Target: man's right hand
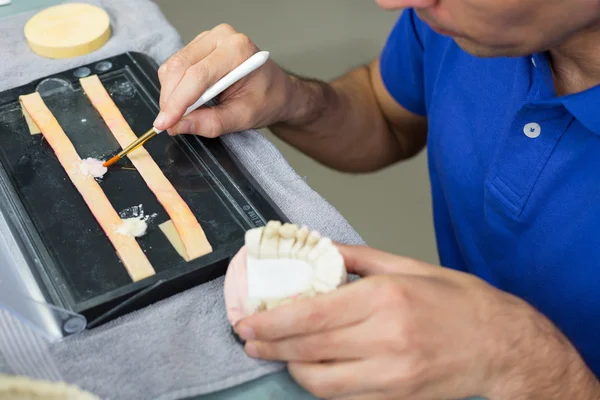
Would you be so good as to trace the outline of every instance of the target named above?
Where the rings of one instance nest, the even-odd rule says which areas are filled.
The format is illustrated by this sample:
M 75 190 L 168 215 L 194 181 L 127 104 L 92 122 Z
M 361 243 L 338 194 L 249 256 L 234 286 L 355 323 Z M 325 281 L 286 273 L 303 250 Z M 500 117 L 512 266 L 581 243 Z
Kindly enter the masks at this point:
M 169 58 L 160 68 L 158 72 L 161 85 L 160 107 L 161 111 L 153 125 L 159 129 L 168 129 L 169 134 L 188 133 L 198 134 L 207 137 L 216 137 L 224 133 L 264 127 L 274 123 L 291 121 L 296 111 L 291 106 L 291 94 L 294 90 L 294 79 L 281 69 L 271 60 L 221 93 L 218 106 L 212 107 L 202 107 L 183 117 L 184 113 L 208 88 L 260 50 L 246 35 L 237 32 L 228 24 L 221 24 L 213 29 L 200 34 L 189 44 Z

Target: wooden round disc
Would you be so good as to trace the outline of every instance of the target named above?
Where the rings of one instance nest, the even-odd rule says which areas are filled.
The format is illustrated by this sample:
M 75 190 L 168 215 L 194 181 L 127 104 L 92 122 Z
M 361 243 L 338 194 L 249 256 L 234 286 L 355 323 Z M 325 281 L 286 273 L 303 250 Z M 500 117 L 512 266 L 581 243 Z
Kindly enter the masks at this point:
M 110 20 L 108 15 L 103 9 L 89 4 L 75 3 L 67 3 L 48 8 L 34 15 L 25 25 L 24 33 L 29 45 L 34 52 L 42 56 L 52 58 L 69 58 L 88 54 L 102 47 L 109 39 L 111 35 Z

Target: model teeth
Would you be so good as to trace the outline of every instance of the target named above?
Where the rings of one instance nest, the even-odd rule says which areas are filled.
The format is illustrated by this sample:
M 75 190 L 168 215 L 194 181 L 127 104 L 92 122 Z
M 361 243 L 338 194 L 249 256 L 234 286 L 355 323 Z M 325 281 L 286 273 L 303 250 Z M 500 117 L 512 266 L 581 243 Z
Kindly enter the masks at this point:
M 347 280 L 347 273 L 345 268 L 339 268 L 345 264 L 343 258 L 339 252 L 329 250 L 318 258 L 315 263 L 315 271 L 316 277 L 315 281 L 322 283 L 324 286 L 319 286 L 316 290 L 324 292 L 328 292 L 336 288 Z
M 264 229 L 264 227 L 259 228 L 251 229 L 246 232 L 245 237 L 245 242 L 247 249 L 248 255 L 259 259 L 260 251 L 260 245 Z
M 311 249 L 306 258 L 309 262 L 313 263 L 331 248 L 333 244 L 330 238 L 321 238 L 315 246 Z
M 297 258 L 296 256 L 305 243 L 309 233 L 309 231 L 308 227 L 304 226 L 302 226 L 297 230 L 296 235 L 296 240 L 290 252 L 290 258 Z
M 262 240 L 260 246 L 260 251 L 259 258 L 263 259 L 276 258 L 278 257 L 279 239 L 279 229 L 281 226 L 281 222 L 277 221 L 269 221 L 264 229 Z
M 295 225 L 286 223 L 279 229 L 280 240 L 279 241 L 279 250 L 278 252 L 279 258 L 289 258 L 292 248 L 296 241 L 296 234 L 299 228 Z
M 318 243 L 321 237 L 319 233 L 315 231 L 312 231 L 308 236 L 305 244 L 298 252 L 296 258 L 304 260 L 307 260 L 308 255 L 316 244 Z
M 330 238 L 322 237 L 318 231 L 311 231 L 305 226 L 299 227 L 293 224 L 286 223 L 282 225 L 279 221 L 271 221 L 263 228 L 251 229 L 245 234 L 248 258 L 247 265 L 249 291 L 248 306 L 249 312 L 268 310 L 304 298 L 331 291 L 348 281 L 343 257 Z

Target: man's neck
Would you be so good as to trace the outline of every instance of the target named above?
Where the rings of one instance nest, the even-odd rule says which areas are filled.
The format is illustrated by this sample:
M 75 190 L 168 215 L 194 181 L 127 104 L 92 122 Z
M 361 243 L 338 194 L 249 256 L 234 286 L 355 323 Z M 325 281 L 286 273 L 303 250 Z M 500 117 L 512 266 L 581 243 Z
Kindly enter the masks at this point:
M 558 96 L 580 92 L 600 84 L 600 24 L 593 29 L 589 29 L 574 36 L 555 48 L 550 50 L 549 54 L 556 90 Z

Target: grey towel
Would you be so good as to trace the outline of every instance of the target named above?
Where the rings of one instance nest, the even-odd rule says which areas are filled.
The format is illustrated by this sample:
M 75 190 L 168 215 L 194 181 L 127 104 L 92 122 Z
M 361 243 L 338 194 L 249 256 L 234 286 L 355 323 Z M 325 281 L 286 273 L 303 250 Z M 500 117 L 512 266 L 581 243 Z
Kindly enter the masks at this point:
M 282 369 L 285 365 L 249 359 L 231 335 L 225 312 L 222 291 L 223 278 L 220 278 L 128 315 L 103 326 L 50 345 L 6 312 L 0 310 L 0 373 L 4 372 L 54 380 L 62 379 L 106 398 L 117 399 L 174 399 L 212 392 L 236 385 Z M 94 61 L 126 51 L 142 51 L 161 63 L 183 45 L 178 34 L 163 16 L 156 5 L 146 0 L 106 0 L 93 2 L 105 8 L 111 16 L 114 31 L 113 38 L 100 50 L 87 56 L 66 60 L 48 60 L 37 56 L 29 50 L 22 35 L 24 23 L 33 13 L 24 14 L 0 21 L 0 47 L 2 54 L 0 65 L 0 91 L 80 64 Z M 224 142 L 236 155 L 292 222 L 305 224 L 340 242 L 351 244 L 365 243 L 341 215 L 298 176 L 275 147 L 256 130 L 224 136 Z M 7 245 L 0 239 L 0 247 Z

